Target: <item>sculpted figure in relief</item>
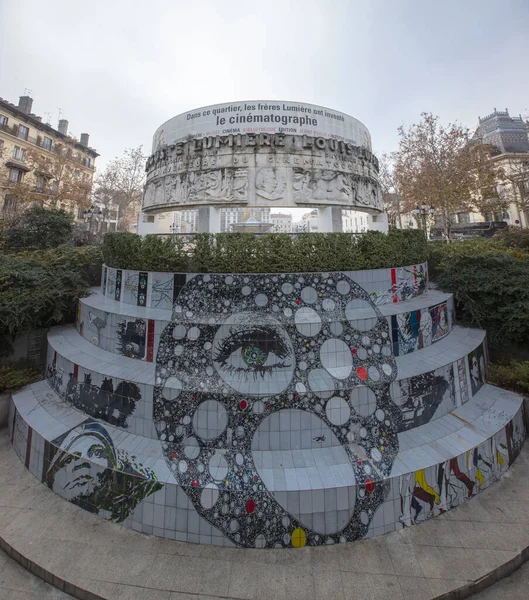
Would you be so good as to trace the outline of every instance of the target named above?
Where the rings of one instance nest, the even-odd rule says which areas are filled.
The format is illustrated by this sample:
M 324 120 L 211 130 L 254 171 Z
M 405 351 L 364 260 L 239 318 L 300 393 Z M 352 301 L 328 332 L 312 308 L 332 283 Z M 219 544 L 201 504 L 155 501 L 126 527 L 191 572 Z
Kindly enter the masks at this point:
M 315 188 L 313 191 L 313 198 L 320 200 L 349 200 L 352 195 L 352 187 L 347 175 L 346 173 L 325 170 L 321 172 L 320 178 L 315 181 Z
M 310 173 L 300 168 L 294 168 L 293 173 L 293 178 L 294 200 L 301 201 L 308 200 L 312 198 L 312 189 L 310 185 Z
M 164 201 L 166 204 L 175 202 L 176 195 L 177 177 L 174 175 L 170 175 L 165 177 L 165 194 Z
M 257 172 L 255 185 L 256 189 L 256 194 L 269 200 L 277 200 L 283 197 L 286 184 L 284 169 L 277 170 L 269 167 L 264 167 Z
M 312 182 L 310 172 L 299 168 L 294 170 L 293 183 L 295 201 L 312 200 L 325 200 L 329 201 L 336 200 L 348 201 L 352 199 L 353 195 L 353 188 L 349 174 L 329 170 L 317 171 Z
M 248 169 L 218 169 L 199 173 L 193 172 L 189 173 L 188 188 L 188 198 L 192 201 L 216 200 L 229 202 L 247 199 L 248 187 Z
M 155 190 L 153 184 L 147 184 L 145 187 L 143 201 L 143 208 L 148 207 L 152 205 L 154 201 L 154 194 Z

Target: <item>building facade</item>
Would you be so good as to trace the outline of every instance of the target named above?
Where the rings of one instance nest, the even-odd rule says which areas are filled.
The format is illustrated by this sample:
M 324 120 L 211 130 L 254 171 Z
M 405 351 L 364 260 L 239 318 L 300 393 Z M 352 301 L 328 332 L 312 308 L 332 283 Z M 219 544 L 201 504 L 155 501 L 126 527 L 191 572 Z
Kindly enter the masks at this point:
M 275 233 L 293 233 L 293 219 L 291 214 L 277 213 L 272 213 L 270 216 L 270 220 L 273 225 L 272 232 Z
M 83 211 L 89 206 L 96 159 L 99 155 L 93 148 L 89 147 L 89 135 L 83 132 L 78 140 L 68 134 L 68 120 L 60 119 L 57 130 L 32 112 L 33 99 L 28 96 L 21 96 L 17 106 L 0 97 L 0 218 L 11 218 L 19 214 L 33 202 L 66 210 L 72 214 L 76 220 L 82 220 Z
M 483 228 L 495 223 L 505 221 L 508 225 L 529 228 L 529 145 L 528 126 L 521 116 L 510 116 L 508 109 L 501 111 L 495 110 L 484 118 L 479 118 L 479 123 L 474 136 L 474 141 L 493 146 L 493 153 L 491 159 L 500 176 L 500 182 L 497 187 L 498 194 L 504 205 L 504 209 L 493 213 L 470 212 L 452 215 L 452 222 L 456 227 L 484 223 Z

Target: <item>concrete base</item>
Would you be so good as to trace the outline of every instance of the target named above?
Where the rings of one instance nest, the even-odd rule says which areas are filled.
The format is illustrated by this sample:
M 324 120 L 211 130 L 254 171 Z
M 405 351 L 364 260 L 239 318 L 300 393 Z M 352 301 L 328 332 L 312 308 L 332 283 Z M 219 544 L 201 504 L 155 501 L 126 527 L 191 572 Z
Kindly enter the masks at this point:
M 5 429 L 0 432 L 0 513 L 0 547 L 25 568 L 44 580 L 77 598 L 91 600 L 125 598 L 136 600 L 205 597 L 210 599 L 293 598 L 292 589 L 305 600 L 328 598 L 350 600 L 354 598 L 431 599 L 465 599 L 509 575 L 529 558 L 529 531 L 526 507 L 529 501 L 529 450 L 525 447 L 511 469 L 511 475 L 492 485 L 477 498 L 431 521 L 374 539 L 329 547 L 307 548 L 285 553 L 281 550 L 260 551 L 200 546 L 145 536 L 101 520 L 60 498 L 36 480 L 17 458 Z

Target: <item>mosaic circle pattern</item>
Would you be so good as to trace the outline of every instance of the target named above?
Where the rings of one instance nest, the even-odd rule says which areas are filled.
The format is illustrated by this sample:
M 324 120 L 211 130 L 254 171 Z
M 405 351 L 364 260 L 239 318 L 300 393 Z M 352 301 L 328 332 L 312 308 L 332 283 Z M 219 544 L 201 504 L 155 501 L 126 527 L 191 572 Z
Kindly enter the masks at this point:
M 197 275 L 186 284 L 175 301 L 173 319 L 162 334 L 158 351 L 154 397 L 154 420 L 168 466 L 200 515 L 240 547 L 295 547 L 351 541 L 364 536 L 378 507 L 384 502 L 388 478 L 398 449 L 397 432 L 402 416 L 389 394 L 389 385 L 397 376 L 387 322 L 360 286 L 341 273 L 318 274 L 245 275 Z M 356 496 L 350 520 L 337 532 L 327 535 L 309 529 L 288 512 L 265 486 L 252 457 L 252 441 L 261 423 L 275 412 L 294 408 L 314 415 L 330 429 L 346 453 L 354 472 Z M 361 331 L 357 325 L 368 316 L 370 326 Z

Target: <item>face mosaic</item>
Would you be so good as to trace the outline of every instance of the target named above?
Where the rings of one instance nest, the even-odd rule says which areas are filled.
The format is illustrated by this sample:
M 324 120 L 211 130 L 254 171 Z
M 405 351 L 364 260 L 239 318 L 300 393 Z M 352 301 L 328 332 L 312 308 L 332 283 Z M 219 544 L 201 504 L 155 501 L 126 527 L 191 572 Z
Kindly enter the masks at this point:
M 402 416 L 390 397 L 389 386 L 397 376 L 388 324 L 364 290 L 342 273 L 254 275 L 197 275 L 187 283 L 174 301 L 173 320 L 162 334 L 157 357 L 154 397 L 154 419 L 167 464 L 200 515 L 240 547 L 283 547 L 326 544 L 363 538 L 377 509 L 384 500 L 387 482 L 398 448 L 397 433 Z M 266 423 L 281 411 L 308 413 L 321 423 L 333 445 L 341 447 L 354 474 L 355 499 L 350 505 L 350 519 L 333 533 L 307 525 L 284 506 L 266 486 L 252 452 L 257 448 L 271 448 Z M 314 445 L 326 437 L 322 435 L 311 440 Z

